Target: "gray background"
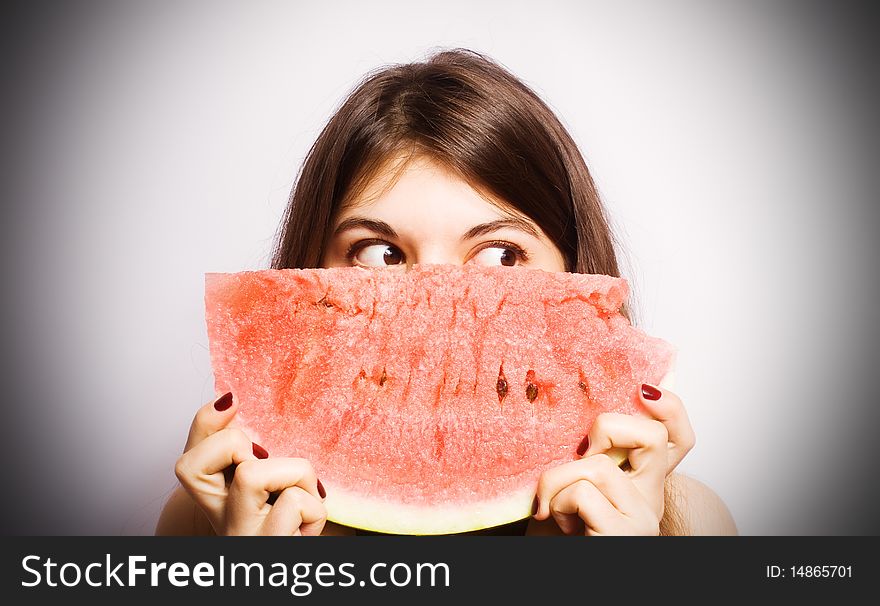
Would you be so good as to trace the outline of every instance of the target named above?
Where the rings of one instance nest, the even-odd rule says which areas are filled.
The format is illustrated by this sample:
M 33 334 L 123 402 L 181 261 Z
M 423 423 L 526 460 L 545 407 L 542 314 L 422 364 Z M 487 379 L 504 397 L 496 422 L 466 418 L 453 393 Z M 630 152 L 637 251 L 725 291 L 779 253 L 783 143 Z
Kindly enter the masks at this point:
M 758 2 L 448 2 L 421 7 L 409 2 L 104 2 L 28 3 L 8 13 L 3 40 L 3 263 L 2 366 L 4 494 L 0 523 L 5 534 L 148 534 L 174 481 L 172 469 L 195 409 L 214 395 L 202 302 L 204 272 L 264 268 L 298 166 L 323 124 L 363 73 L 388 63 L 421 59 L 434 48 L 464 46 L 490 54 L 533 87 L 558 113 L 582 149 L 612 215 L 641 327 L 679 346 L 678 385 L 699 439 L 680 469 L 710 485 L 726 500 L 743 534 L 876 534 L 880 528 L 876 460 L 878 331 L 877 210 L 877 19 L 858 4 Z

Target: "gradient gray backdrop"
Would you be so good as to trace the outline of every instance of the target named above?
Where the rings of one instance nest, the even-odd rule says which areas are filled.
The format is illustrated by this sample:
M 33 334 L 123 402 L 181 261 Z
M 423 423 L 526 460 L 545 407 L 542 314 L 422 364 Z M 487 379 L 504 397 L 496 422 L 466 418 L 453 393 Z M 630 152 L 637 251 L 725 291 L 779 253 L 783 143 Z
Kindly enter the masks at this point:
M 365 72 L 388 63 L 421 59 L 434 48 L 464 46 L 490 54 L 527 82 L 555 109 L 580 145 L 609 207 L 635 293 L 640 326 L 680 347 L 678 386 L 697 432 L 699 443 L 680 468 L 712 486 L 728 504 L 743 534 L 876 534 L 880 529 L 877 478 L 878 366 L 878 78 L 873 41 L 879 21 L 858 5 L 767 2 L 446 2 L 420 7 L 411 2 L 30 2 L 3 17 L 3 289 L 2 338 L 3 467 L 2 532 L 20 534 L 151 533 L 162 501 L 174 485 L 173 468 L 195 409 L 214 396 L 202 302 L 204 272 L 264 268 L 297 169 L 326 119 Z

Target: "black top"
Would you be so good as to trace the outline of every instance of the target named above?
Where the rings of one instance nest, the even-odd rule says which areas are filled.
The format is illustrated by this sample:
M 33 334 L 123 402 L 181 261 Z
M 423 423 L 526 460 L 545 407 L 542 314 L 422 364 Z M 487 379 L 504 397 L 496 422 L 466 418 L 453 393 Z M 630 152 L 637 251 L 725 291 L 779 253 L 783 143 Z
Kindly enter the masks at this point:
M 503 525 L 490 528 L 467 532 L 460 533 L 456 533 L 455 536 L 467 536 L 471 535 L 478 536 L 520 536 L 524 535 L 529 522 L 529 518 Z M 359 529 L 355 529 L 355 536 L 395 536 L 385 533 Z

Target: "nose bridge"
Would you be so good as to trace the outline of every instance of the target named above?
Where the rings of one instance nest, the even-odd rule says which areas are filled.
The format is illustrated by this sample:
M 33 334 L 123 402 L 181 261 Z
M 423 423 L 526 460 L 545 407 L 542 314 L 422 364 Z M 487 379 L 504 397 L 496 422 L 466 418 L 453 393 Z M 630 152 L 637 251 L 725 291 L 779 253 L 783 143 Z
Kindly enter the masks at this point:
M 441 241 L 420 241 L 416 247 L 414 263 L 423 264 L 460 264 L 462 260 L 458 258 L 458 251 L 453 247 Z

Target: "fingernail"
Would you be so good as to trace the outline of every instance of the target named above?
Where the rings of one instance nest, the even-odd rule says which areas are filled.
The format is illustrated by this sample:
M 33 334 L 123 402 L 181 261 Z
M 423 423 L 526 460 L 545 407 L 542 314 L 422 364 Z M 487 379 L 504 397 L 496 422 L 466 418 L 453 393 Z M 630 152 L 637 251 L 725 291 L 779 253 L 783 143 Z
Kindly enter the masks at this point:
M 326 498 L 326 492 L 320 480 L 321 479 L 317 479 L 317 486 L 318 492 L 321 498 Z
M 538 511 L 539 507 L 539 500 L 537 496 L 534 497 L 532 508 L 532 516 L 536 515 Z
M 585 435 L 580 443 L 577 448 L 577 456 L 583 456 L 585 452 L 589 449 L 590 443 L 589 435 Z
M 269 455 L 267 451 L 261 446 L 255 443 L 252 443 L 252 448 L 254 456 L 260 459 L 266 459 Z
M 642 394 L 645 399 L 654 401 L 659 400 L 662 394 L 660 390 L 652 386 L 647 384 L 642 384 Z
M 233 402 L 233 397 L 231 392 L 228 392 L 215 401 L 214 406 L 215 410 L 220 411 L 224 411 L 230 408 Z

